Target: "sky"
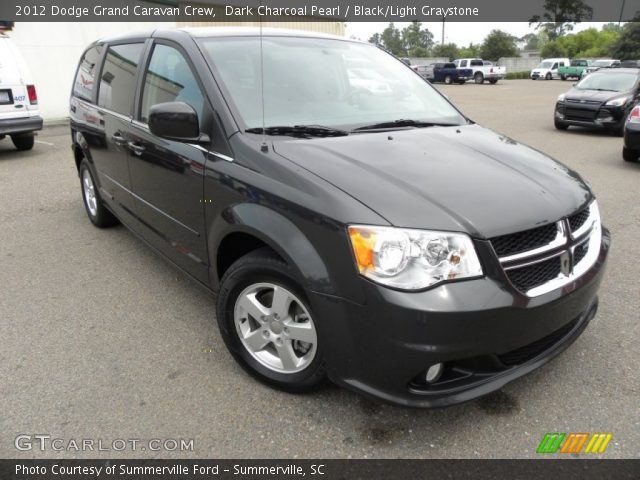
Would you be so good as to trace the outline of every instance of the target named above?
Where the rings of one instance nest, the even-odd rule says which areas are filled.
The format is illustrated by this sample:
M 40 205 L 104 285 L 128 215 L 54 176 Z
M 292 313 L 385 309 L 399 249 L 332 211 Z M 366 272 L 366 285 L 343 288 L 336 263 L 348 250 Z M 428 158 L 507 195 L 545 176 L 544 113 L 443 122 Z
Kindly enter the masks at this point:
M 466 46 L 470 43 L 479 44 L 492 29 L 499 29 L 507 32 L 517 37 L 521 37 L 530 32 L 535 32 L 534 26 L 529 26 L 528 22 L 445 22 L 445 43 L 455 43 L 459 46 Z M 366 41 L 376 32 L 381 32 L 389 25 L 384 22 L 346 22 L 346 36 Z M 423 28 L 428 28 L 434 35 L 434 40 L 439 43 L 442 35 L 442 22 L 422 22 Z M 584 22 L 574 26 L 574 32 L 591 27 L 600 29 L 604 22 Z M 401 30 L 410 22 L 398 22 L 394 25 Z

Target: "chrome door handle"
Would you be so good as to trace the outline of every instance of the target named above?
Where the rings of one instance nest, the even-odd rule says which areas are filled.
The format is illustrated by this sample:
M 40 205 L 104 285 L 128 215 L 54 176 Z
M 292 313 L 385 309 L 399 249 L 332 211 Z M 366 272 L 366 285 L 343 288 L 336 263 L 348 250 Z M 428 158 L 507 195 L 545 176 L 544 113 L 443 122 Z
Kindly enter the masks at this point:
M 140 155 L 145 151 L 145 147 L 136 142 L 131 142 L 131 141 L 127 143 L 128 148 L 136 155 Z
M 125 144 L 126 143 L 126 139 L 118 132 L 117 132 L 111 136 L 111 139 L 115 144 L 120 146 Z

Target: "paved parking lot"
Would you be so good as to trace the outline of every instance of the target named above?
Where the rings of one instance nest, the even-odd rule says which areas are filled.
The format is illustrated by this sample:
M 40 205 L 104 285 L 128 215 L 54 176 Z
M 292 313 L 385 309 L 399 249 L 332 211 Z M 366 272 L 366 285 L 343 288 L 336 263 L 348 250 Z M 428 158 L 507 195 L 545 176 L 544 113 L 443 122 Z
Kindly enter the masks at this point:
M 274 391 L 249 378 L 232 360 L 217 333 L 212 297 L 162 260 L 122 227 L 106 230 L 94 229 L 84 214 L 67 127 L 49 127 L 39 137 L 33 152 L 17 153 L 9 140 L 0 141 L 0 433 L 0 457 L 32 456 L 131 457 L 161 456 L 254 458 L 287 457 L 531 457 L 545 432 L 613 432 L 606 457 L 640 457 L 640 347 L 639 241 L 640 235 L 640 165 L 625 164 L 621 157 L 621 138 L 574 129 L 558 133 L 551 122 L 555 97 L 570 87 L 570 83 L 520 80 L 490 85 L 438 86 L 472 119 L 554 156 L 580 172 L 592 185 L 599 199 L 602 214 L 614 237 L 599 313 L 581 338 L 563 355 L 540 370 L 479 401 L 442 410 L 410 410 L 379 404 L 332 386 L 312 395 L 294 396 Z M 46 434 L 65 439 L 194 438 L 194 452 L 89 452 L 15 451 L 13 438 L 20 434 Z

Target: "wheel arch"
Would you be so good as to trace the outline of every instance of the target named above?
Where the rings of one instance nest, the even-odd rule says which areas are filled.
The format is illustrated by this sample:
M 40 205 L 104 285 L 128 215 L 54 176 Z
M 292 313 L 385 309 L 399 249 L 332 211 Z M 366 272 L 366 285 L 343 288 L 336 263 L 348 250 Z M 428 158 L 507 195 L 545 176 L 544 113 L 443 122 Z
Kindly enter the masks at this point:
M 268 247 L 272 250 L 298 274 L 303 286 L 315 291 L 333 294 L 333 286 L 325 263 L 307 236 L 290 220 L 278 212 L 262 205 L 245 203 L 231 206 L 223 210 L 209 228 L 209 238 L 210 278 L 212 288 L 217 292 L 223 274 L 234 261 L 257 248 Z

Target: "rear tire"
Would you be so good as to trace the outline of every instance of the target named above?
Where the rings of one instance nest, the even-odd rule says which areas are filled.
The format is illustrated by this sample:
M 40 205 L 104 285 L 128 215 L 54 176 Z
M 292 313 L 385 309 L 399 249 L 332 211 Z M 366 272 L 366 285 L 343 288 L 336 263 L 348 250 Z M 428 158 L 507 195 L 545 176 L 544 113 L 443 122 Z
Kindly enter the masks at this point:
M 491 79 L 490 78 L 489 83 L 494 85 L 497 84 L 498 80 L 499 79 Z
M 223 276 L 217 302 L 217 320 L 221 335 L 229 351 L 242 368 L 262 382 L 279 389 L 294 393 L 300 393 L 317 389 L 327 380 L 322 345 L 311 308 L 292 268 L 282 260 L 270 248 L 261 248 L 242 257 L 229 267 Z M 303 330 L 307 341 L 294 340 Z M 276 294 L 283 300 L 278 302 L 283 308 L 276 307 Z
M 556 129 L 566 131 L 569 127 L 569 125 L 556 119 L 554 119 L 554 125 Z
M 83 160 L 79 169 L 79 173 L 84 206 L 90 220 L 97 228 L 106 228 L 114 225 L 118 223 L 117 218 L 105 207 L 96 184 L 92 173 L 86 160 Z
M 640 155 L 640 151 L 632 149 L 625 147 L 623 147 L 622 154 L 624 161 L 629 162 L 638 162 L 639 160 Z
M 22 135 L 11 135 L 11 139 L 14 145 L 18 151 L 27 151 L 32 149 L 35 143 L 35 139 L 34 135 L 30 134 Z
M 482 72 L 476 72 L 476 74 L 474 76 L 474 80 L 476 84 L 483 84 L 484 82 L 484 76 Z
M 560 77 L 562 81 L 566 81 L 567 80 L 567 76 L 563 75 L 560 76 Z

